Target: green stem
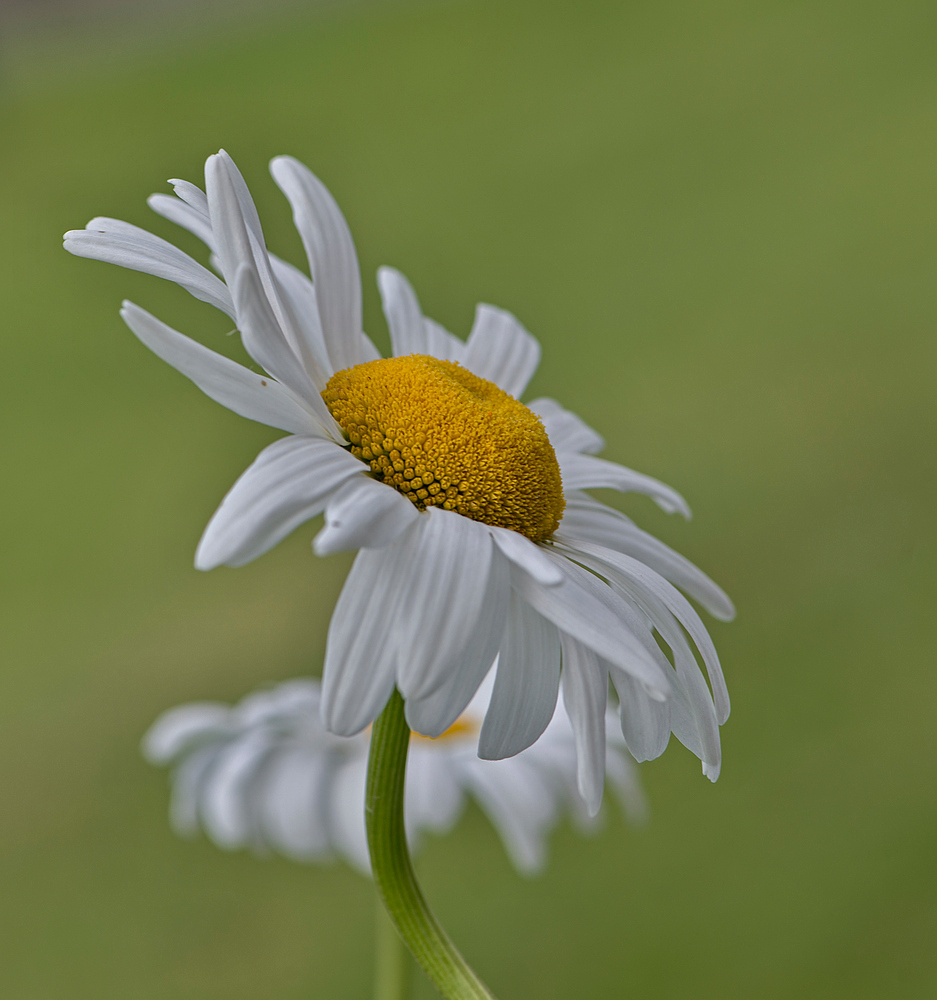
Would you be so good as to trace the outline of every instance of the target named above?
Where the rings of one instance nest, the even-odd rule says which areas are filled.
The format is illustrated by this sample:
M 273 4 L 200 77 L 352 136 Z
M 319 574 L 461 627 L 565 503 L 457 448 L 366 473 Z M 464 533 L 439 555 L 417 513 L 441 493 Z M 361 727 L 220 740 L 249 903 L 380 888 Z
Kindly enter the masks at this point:
M 374 1000 L 407 1000 L 410 975 L 410 958 L 394 925 L 391 921 L 380 899 L 376 897 L 375 919 L 375 965 Z
M 372 729 L 368 769 L 366 803 L 366 824 L 374 880 L 389 915 L 405 944 L 446 1000 L 494 1000 L 493 996 L 466 963 L 431 912 L 416 880 L 407 847 L 403 816 L 405 773 L 410 731 L 405 721 L 403 700 L 396 689 Z

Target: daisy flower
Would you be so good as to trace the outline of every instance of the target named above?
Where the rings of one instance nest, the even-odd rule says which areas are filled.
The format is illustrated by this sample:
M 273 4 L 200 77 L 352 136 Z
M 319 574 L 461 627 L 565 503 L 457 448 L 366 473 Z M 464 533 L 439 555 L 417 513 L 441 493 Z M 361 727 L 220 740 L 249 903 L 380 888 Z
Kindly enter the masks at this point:
M 181 705 L 164 713 L 144 736 L 143 752 L 150 762 L 172 766 L 171 825 L 182 835 L 194 835 L 201 827 L 218 846 L 227 849 L 250 847 L 262 853 L 274 849 L 297 861 L 323 862 L 338 855 L 364 874 L 370 870 L 363 809 L 369 741 L 366 731 L 349 738 L 328 733 L 320 718 L 321 687 L 317 680 L 299 679 L 252 693 L 235 706 L 204 702 Z M 490 674 L 454 725 L 437 739 L 412 734 L 406 774 L 405 821 L 410 849 L 418 848 L 425 833 L 445 834 L 454 827 L 471 796 L 493 823 L 516 869 L 532 875 L 545 865 L 547 834 L 566 811 L 584 831 L 595 825 L 577 789 L 575 739 L 561 698 L 551 721 L 536 744 L 506 761 L 486 761 L 477 756 L 478 737 L 494 682 Z M 633 763 L 625 750 L 623 737 L 611 726 L 606 750 L 607 774 L 629 818 L 640 822 L 647 810 Z
M 349 229 L 331 194 L 307 168 L 288 156 L 271 161 L 272 176 L 288 199 L 313 279 L 267 251 L 256 208 L 232 158 L 222 151 L 206 160 L 204 191 L 185 181 L 171 181 L 176 196 L 153 194 L 149 206 L 202 239 L 210 250 L 214 273 L 166 241 L 125 222 L 100 217 L 64 238 L 68 251 L 167 278 L 230 315 L 260 372 L 248 369 L 188 338 L 128 301 L 120 314 L 140 340 L 214 399 L 238 413 L 289 433 L 263 450 L 230 490 L 211 519 L 197 548 L 196 567 L 239 566 L 261 555 L 304 522 L 324 512 L 324 526 L 313 541 L 317 554 L 359 550 L 331 619 L 323 678 L 322 713 L 329 731 L 342 736 L 359 732 L 379 714 L 396 686 L 405 699 L 409 728 L 431 737 L 444 733 L 460 717 L 497 657 L 497 675 L 477 746 L 482 758 L 508 758 L 534 743 L 552 718 L 561 681 L 579 756 L 578 784 L 590 811 L 598 809 L 604 782 L 608 677 L 619 694 L 621 725 L 628 748 L 638 761 L 662 754 L 672 733 L 700 758 L 712 781 L 720 769 L 719 727 L 729 715 L 729 698 L 714 644 L 685 592 L 720 620 L 735 613 L 726 594 L 695 566 L 586 491 L 600 487 L 647 494 L 665 511 L 690 515 L 683 497 L 657 480 L 595 456 L 604 446 L 599 435 L 552 399 L 519 402 L 540 358 L 539 344 L 511 313 L 481 304 L 465 343 L 422 314 L 414 289 L 398 271 L 382 267 L 377 277 L 393 353 L 384 360 L 361 328 L 361 277 Z

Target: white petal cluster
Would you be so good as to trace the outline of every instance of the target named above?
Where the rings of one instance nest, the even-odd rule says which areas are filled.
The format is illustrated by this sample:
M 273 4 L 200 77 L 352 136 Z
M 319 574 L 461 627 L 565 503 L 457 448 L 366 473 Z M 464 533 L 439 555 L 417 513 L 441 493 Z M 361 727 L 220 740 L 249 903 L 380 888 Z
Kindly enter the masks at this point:
M 194 702 L 167 711 L 155 722 L 143 741 L 144 754 L 151 762 L 173 766 L 171 820 L 178 834 L 193 835 L 201 828 L 223 849 L 251 848 L 259 852 L 276 851 L 298 861 L 323 862 L 339 856 L 364 873 L 370 870 L 363 815 L 369 735 L 338 737 L 325 730 L 319 712 L 321 689 L 318 681 L 303 678 L 251 694 L 235 706 Z M 477 756 L 478 731 L 492 690 L 491 678 L 485 681 L 459 721 L 458 730 L 439 739 L 412 738 L 406 773 L 405 820 L 410 847 L 417 850 L 425 833 L 444 834 L 454 826 L 471 796 L 491 820 L 517 870 L 535 873 L 545 863 L 547 834 L 565 813 L 585 830 L 593 825 L 577 787 L 574 736 L 561 702 L 538 743 L 506 761 L 485 761 Z M 625 752 L 623 737 L 612 734 L 605 749 L 609 779 L 630 819 L 642 821 L 646 808 L 634 765 Z
M 379 357 L 361 326 L 361 276 L 348 226 L 327 189 L 303 165 L 288 156 L 273 159 L 270 172 L 288 199 L 307 255 L 311 278 L 268 252 L 254 203 L 231 157 L 222 151 L 206 161 L 204 192 L 188 182 L 173 181 L 175 196 L 152 195 L 149 206 L 206 242 L 216 275 L 165 241 L 126 223 L 100 218 L 65 237 L 66 250 L 170 279 L 231 316 L 250 355 L 266 375 L 242 367 L 177 332 L 132 303 L 125 303 L 121 315 L 138 338 L 217 401 L 240 414 L 289 433 L 260 453 L 227 494 L 205 530 L 195 556 L 198 568 L 243 564 L 261 555 L 303 522 L 323 512 L 325 524 L 313 543 L 318 554 L 359 549 L 330 623 L 321 709 L 329 731 L 346 737 L 362 730 L 378 715 L 395 686 L 404 695 L 410 728 L 432 737 L 447 730 L 467 706 L 497 657 L 497 677 L 478 748 L 482 758 L 510 757 L 536 741 L 553 715 L 561 682 L 579 754 L 578 784 L 591 813 L 599 808 L 604 780 L 608 677 L 619 695 L 623 736 L 636 760 L 662 754 L 672 733 L 702 760 L 704 773 L 715 781 L 721 766 L 719 727 L 729 715 L 728 693 L 713 642 L 682 589 L 716 617 L 728 621 L 735 612 L 725 593 L 692 564 L 585 491 L 600 487 L 647 494 L 665 511 L 690 515 L 683 497 L 655 479 L 594 456 L 605 446 L 599 435 L 551 398 L 528 403 L 542 419 L 560 465 L 567 509 L 558 530 L 544 544 L 436 507 L 421 512 L 401 494 L 370 477 L 367 466 L 354 457 L 320 395 L 332 373 Z M 400 272 L 383 267 L 377 276 L 395 355 L 426 354 L 453 361 L 520 398 L 539 361 L 539 344 L 510 313 L 481 304 L 465 343 L 423 315 L 414 291 Z

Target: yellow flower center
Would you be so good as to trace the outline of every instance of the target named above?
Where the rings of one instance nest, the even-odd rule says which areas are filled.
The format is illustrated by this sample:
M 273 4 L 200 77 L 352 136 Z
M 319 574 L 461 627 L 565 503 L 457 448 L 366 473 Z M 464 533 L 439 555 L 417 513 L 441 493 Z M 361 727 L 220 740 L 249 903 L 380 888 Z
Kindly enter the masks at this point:
M 537 542 L 547 539 L 557 528 L 565 506 L 558 462 L 542 423 L 533 412 L 491 382 L 478 377 L 456 363 L 417 354 L 365 363 L 334 373 L 321 396 L 349 440 L 351 453 L 370 465 L 373 476 L 407 496 L 421 510 L 435 505 L 481 522 L 512 529 Z

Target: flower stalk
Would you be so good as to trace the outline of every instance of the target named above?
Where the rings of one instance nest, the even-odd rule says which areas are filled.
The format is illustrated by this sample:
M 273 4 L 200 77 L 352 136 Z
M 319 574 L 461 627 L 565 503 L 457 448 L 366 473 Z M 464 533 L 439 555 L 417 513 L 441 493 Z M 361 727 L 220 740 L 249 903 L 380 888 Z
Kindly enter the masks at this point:
M 403 697 L 395 690 L 372 729 L 366 792 L 366 825 L 374 881 L 389 916 L 406 946 L 443 996 L 449 1000 L 494 1000 L 493 996 L 465 961 L 428 907 L 416 879 L 409 854 L 404 825 L 404 794 L 406 763 L 411 733 L 405 719 Z
M 376 896 L 375 919 L 375 959 L 374 1000 L 406 1000 L 409 995 L 409 983 L 412 964 L 409 953 L 388 914 L 380 898 Z

